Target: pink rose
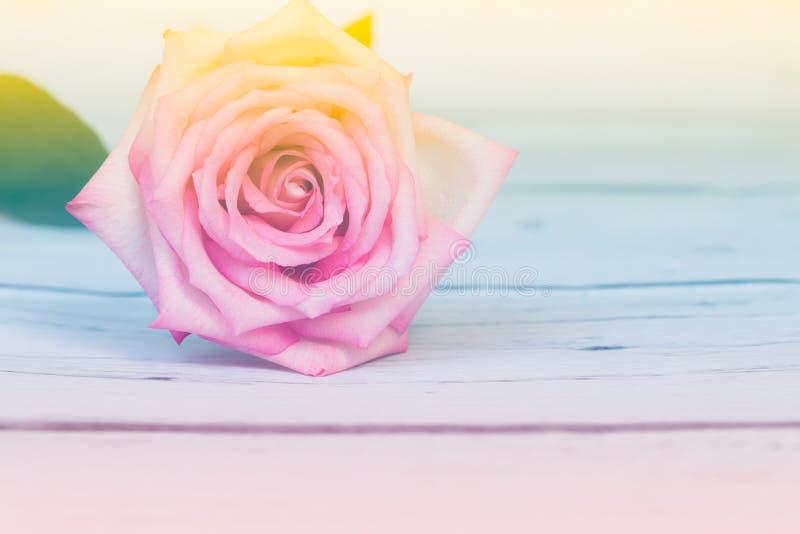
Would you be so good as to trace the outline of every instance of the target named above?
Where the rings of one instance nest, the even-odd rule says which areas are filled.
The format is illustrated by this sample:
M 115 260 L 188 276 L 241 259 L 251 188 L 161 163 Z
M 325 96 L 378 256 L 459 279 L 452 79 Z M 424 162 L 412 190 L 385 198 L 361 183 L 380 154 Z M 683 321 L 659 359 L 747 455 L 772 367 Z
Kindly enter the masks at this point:
M 516 152 L 445 121 L 409 112 L 409 80 L 330 22 L 303 0 L 296 0 L 273 17 L 243 33 L 168 32 L 161 66 L 155 70 L 131 123 L 104 164 L 67 209 L 97 235 L 125 262 L 160 312 L 151 327 L 169 329 L 179 343 L 189 332 L 313 376 L 337 372 L 383 355 L 406 351 L 408 324 L 483 215 L 516 156 Z

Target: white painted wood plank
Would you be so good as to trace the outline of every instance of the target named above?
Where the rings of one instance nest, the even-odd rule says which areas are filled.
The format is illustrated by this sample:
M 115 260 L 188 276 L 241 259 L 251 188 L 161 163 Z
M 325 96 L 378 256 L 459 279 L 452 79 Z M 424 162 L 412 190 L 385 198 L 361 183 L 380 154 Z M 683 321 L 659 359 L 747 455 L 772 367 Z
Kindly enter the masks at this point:
M 799 288 L 749 285 L 728 287 L 655 288 L 596 291 L 554 291 L 550 297 L 437 295 L 431 298 L 412 328 L 410 351 L 325 379 L 307 378 L 198 339 L 177 348 L 166 333 L 142 328 L 154 316 L 147 299 L 25 293 L 12 300 L 6 291 L 0 315 L 0 336 L 8 341 L 0 354 L 0 411 L 3 419 L 86 420 L 286 422 L 480 422 L 740 420 L 797 419 L 800 414 L 800 330 Z
M 5 434 L 0 441 L 0 527 L 3 532 L 128 533 L 310 532 L 437 532 L 525 534 L 540 532 L 616 534 L 622 532 L 673 533 L 677 532 L 750 534 L 754 532 L 792 534 L 800 530 L 800 512 L 796 506 L 800 476 L 800 435 L 796 432 L 713 432 L 709 433 L 633 434 L 592 437 L 579 436 L 421 437 L 334 437 L 166 435 L 150 434 Z

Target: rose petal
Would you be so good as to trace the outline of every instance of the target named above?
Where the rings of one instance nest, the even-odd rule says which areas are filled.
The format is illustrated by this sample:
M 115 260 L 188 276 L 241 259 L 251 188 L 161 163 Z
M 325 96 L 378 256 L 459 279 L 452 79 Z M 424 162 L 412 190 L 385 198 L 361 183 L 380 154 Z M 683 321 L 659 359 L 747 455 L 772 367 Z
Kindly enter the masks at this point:
M 307 375 L 314 376 L 325 376 L 342 371 L 386 355 L 406 352 L 408 345 L 408 334 L 400 333 L 391 328 L 387 328 L 378 335 L 370 346 L 366 348 L 358 348 L 345 343 L 335 343 L 323 340 L 307 339 L 301 339 L 277 355 L 258 355 L 269 361 Z
M 121 138 L 104 163 L 82 190 L 67 206 L 68 211 L 107 244 L 112 251 L 118 255 L 157 306 L 157 278 L 154 260 L 142 198 L 136 181 L 129 168 L 128 153 L 139 128 L 153 105 L 155 90 L 160 74 L 157 68 L 143 93 L 136 111 Z
M 191 31 L 176 31 L 168 30 L 164 35 L 164 50 L 161 64 L 163 73 L 158 88 L 158 94 L 166 94 L 207 73 L 220 65 L 220 60 L 225 44 L 232 34 L 210 31 L 195 30 Z
M 361 347 L 369 347 L 383 330 L 401 316 L 403 321 L 407 318 L 403 311 L 408 308 L 412 316 L 435 286 L 439 278 L 468 243 L 465 238 L 439 221 L 429 218 L 427 222 L 430 234 L 420 245 L 419 252 L 410 273 L 401 278 L 391 293 L 351 304 L 349 310 L 291 322 L 290 326 L 300 335 L 348 343 Z M 405 331 L 404 327 L 397 330 Z
M 221 343 L 238 348 L 243 351 L 264 354 L 279 353 L 299 339 L 284 323 L 255 329 L 245 332 L 236 332 L 210 297 L 189 282 L 184 271 L 184 264 L 156 228 L 152 226 L 150 234 L 157 260 L 156 265 L 159 277 L 159 299 L 163 304 L 159 310 L 159 316 L 150 326 L 154 328 L 166 329 L 194 333 L 202 337 L 218 339 Z M 220 291 L 225 291 L 224 287 L 220 286 Z
M 412 113 L 418 152 L 418 160 L 424 204 L 427 212 L 465 236 L 469 236 L 485 213 L 508 173 L 518 153 L 513 150 L 481 136 L 469 130 L 438 118 Z
M 306 66 L 318 63 L 346 64 L 360 66 L 380 73 L 390 79 L 403 79 L 402 75 L 382 60 L 379 56 L 350 36 L 319 13 L 307 0 L 293 0 L 290 4 L 265 21 L 246 31 L 236 35 L 227 42 L 223 58 L 223 62 L 231 62 L 243 59 L 254 59 L 264 65 L 283 65 Z

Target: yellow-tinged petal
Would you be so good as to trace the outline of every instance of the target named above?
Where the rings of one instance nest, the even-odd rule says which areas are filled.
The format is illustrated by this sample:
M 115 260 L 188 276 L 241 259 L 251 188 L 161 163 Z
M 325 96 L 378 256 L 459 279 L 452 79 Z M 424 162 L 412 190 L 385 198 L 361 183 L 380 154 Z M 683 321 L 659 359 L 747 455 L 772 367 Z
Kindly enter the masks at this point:
M 373 37 L 373 21 L 372 14 L 369 13 L 353 22 L 344 28 L 344 31 L 367 47 L 371 48 Z
M 464 236 L 469 236 L 485 213 L 508 173 L 518 154 L 515 150 L 501 145 L 478 134 L 444 120 L 415 112 L 412 116 L 417 149 L 419 171 L 423 199 L 426 211 Z
M 222 60 L 227 63 L 243 60 L 252 60 L 265 65 L 309 66 L 324 63 L 332 63 L 359 66 L 379 73 L 388 79 L 402 81 L 403 76 L 373 52 L 323 16 L 306 0 L 293 0 L 290 4 L 265 21 L 246 31 L 235 35 L 227 42 Z
M 168 30 L 164 35 L 165 43 L 161 66 L 161 74 L 157 91 L 159 95 L 172 91 L 199 77 L 220 65 L 225 45 L 232 34 L 218 32 L 197 30 L 189 31 L 174 31 Z

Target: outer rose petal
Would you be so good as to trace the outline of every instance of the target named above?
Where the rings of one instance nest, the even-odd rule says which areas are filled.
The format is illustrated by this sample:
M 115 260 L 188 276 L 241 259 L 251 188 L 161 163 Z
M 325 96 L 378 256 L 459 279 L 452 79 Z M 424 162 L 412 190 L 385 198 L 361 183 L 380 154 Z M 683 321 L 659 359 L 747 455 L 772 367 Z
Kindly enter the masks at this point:
M 263 65 L 282 65 L 305 66 L 321 63 L 329 63 L 359 66 L 377 72 L 391 80 L 403 81 L 403 76 L 385 62 L 376 54 L 321 15 L 307 0 L 293 0 L 290 4 L 265 21 L 246 31 L 235 35 L 227 42 L 223 56 L 223 64 L 241 60 L 254 60 Z
M 152 120 L 147 120 L 156 110 L 156 105 L 159 98 L 184 86 L 191 81 L 204 75 L 218 66 L 222 51 L 229 34 L 197 31 L 185 32 L 167 31 L 164 37 L 164 49 L 157 82 L 151 89 L 153 104 L 144 117 L 139 120 L 143 127 L 141 131 L 135 132 L 131 143 L 132 153 L 128 155 L 128 162 L 134 174 L 139 175 L 143 162 L 148 158 L 154 139 L 154 125 Z M 196 105 L 196 102 L 188 102 L 189 114 Z M 159 146 L 159 152 L 166 152 L 169 146 Z M 228 68 L 235 71 L 236 66 Z
M 420 245 L 419 252 L 409 273 L 398 281 L 395 290 L 391 293 L 354 303 L 342 311 L 329 313 L 312 319 L 303 319 L 289 323 L 293 330 L 304 336 L 331 340 L 366 348 L 371 347 L 390 324 L 397 332 L 404 332 L 416 312 L 434 288 L 440 277 L 469 243 L 465 238 L 437 220 L 428 218 L 429 235 Z
M 428 214 L 440 220 L 464 236 L 469 236 L 485 213 L 499 188 L 506 177 L 518 153 L 513 150 L 481 136 L 471 131 L 441 119 L 413 112 L 412 117 L 417 144 L 419 173 L 422 185 L 423 203 Z
M 151 241 L 154 246 L 156 265 L 159 275 L 159 296 L 162 303 L 159 309 L 159 316 L 150 326 L 154 328 L 162 328 L 169 329 L 173 332 L 190 332 L 247 353 L 278 353 L 297 341 L 297 337 L 291 329 L 282 324 L 260 328 L 239 334 L 233 331 L 219 310 L 208 296 L 186 280 L 180 260 L 155 226 L 151 226 Z
M 231 34 L 217 32 L 193 30 L 195 31 L 167 31 L 164 36 L 164 50 L 162 60 L 162 74 L 159 86 L 159 96 L 170 92 L 207 73 L 220 65 L 220 60 L 226 41 L 230 38 Z
M 145 213 L 138 185 L 129 168 L 128 153 L 141 124 L 150 111 L 159 79 L 159 69 L 155 70 L 145 90 L 135 113 L 123 135 L 102 166 L 74 199 L 67 204 L 67 210 L 108 245 L 110 249 L 118 255 L 157 306 L 158 284 L 154 260 Z
M 324 376 L 342 371 L 382 356 L 404 352 L 408 349 L 408 333 L 399 333 L 391 328 L 386 328 L 368 348 L 357 348 L 349 344 L 313 339 L 301 339 L 279 354 L 275 355 L 258 355 L 269 361 L 307 375 L 314 376 Z

